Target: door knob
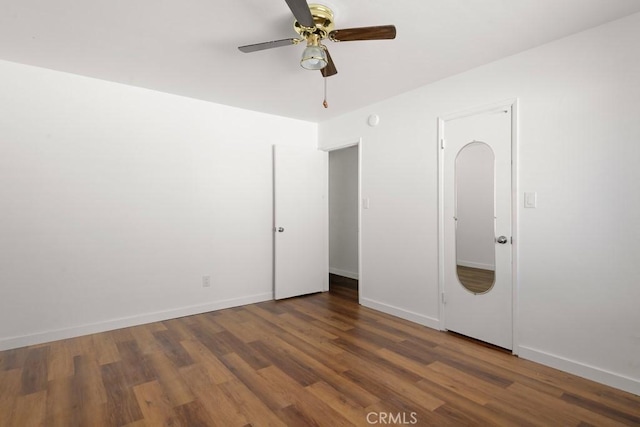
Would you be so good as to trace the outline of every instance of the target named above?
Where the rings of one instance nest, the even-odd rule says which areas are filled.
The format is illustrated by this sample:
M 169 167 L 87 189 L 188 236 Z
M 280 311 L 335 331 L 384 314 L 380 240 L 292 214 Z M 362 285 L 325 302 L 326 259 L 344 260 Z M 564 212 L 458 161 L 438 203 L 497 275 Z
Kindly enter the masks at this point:
M 506 244 L 508 240 L 506 236 L 500 236 L 496 238 L 496 242 L 500 244 Z
M 284 232 L 284 228 L 282 227 L 280 227 L 276 230 L 279 232 Z

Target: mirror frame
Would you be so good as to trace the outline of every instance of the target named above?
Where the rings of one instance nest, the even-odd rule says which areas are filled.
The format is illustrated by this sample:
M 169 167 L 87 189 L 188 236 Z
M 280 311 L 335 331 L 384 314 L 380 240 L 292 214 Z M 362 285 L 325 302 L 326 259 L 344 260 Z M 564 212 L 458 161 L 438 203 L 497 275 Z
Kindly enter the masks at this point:
M 454 162 L 454 208 L 455 230 L 455 249 L 456 271 L 456 278 L 459 284 L 467 291 L 475 295 L 481 295 L 489 293 L 494 287 L 496 282 L 495 260 L 496 256 L 495 240 L 496 230 L 496 214 L 495 216 L 496 202 L 495 198 L 496 180 L 495 164 L 496 158 L 495 153 L 492 147 L 484 141 L 473 140 L 462 146 L 456 155 Z M 493 280 L 489 287 L 485 290 L 480 292 L 476 292 L 466 286 L 460 277 L 458 269 L 459 250 L 458 237 L 459 237 L 458 230 L 458 198 L 459 192 L 458 163 L 461 154 L 469 147 L 474 145 L 480 145 L 488 148 L 492 156 L 492 174 L 493 210 L 492 219 L 493 257 L 494 261 Z

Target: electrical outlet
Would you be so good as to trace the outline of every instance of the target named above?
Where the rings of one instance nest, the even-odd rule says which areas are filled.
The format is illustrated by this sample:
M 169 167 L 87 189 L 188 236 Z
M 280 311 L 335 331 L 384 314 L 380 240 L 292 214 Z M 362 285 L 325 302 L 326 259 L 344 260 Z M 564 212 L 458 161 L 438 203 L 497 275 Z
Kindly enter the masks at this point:
M 202 286 L 206 288 L 211 286 L 211 280 L 210 276 L 203 276 L 202 279 Z

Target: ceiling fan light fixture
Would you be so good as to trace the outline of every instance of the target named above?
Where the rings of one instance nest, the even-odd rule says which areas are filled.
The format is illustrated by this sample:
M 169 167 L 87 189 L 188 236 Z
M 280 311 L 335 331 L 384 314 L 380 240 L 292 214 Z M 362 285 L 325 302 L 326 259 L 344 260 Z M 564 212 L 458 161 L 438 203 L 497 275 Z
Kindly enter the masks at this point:
M 328 62 L 326 52 L 323 46 L 318 41 L 317 37 L 313 37 L 308 43 L 307 47 L 304 49 L 300 63 L 302 67 L 308 70 L 320 70 L 327 66 Z

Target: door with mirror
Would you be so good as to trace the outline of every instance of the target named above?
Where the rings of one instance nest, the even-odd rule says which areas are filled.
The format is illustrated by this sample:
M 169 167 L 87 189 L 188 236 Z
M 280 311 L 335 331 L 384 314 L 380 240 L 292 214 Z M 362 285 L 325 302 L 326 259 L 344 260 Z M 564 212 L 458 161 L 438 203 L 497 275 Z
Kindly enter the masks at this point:
M 502 108 L 445 121 L 443 125 L 443 132 L 446 143 L 443 154 L 443 184 L 441 188 L 443 201 L 443 226 L 444 278 L 443 295 L 445 328 L 510 350 L 513 344 L 511 215 L 512 181 L 511 155 L 512 137 L 511 108 Z

